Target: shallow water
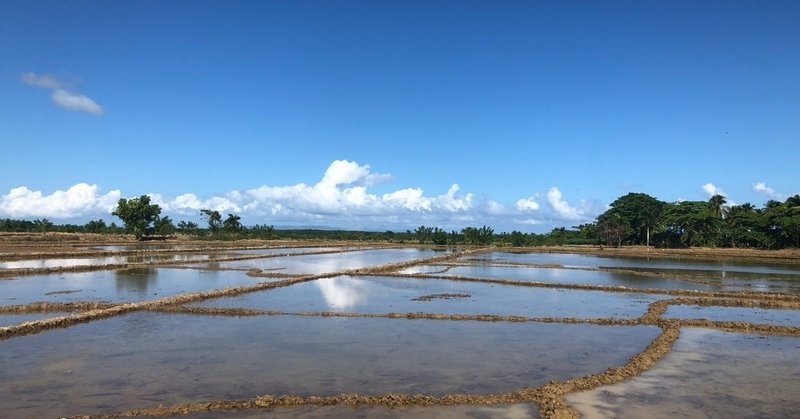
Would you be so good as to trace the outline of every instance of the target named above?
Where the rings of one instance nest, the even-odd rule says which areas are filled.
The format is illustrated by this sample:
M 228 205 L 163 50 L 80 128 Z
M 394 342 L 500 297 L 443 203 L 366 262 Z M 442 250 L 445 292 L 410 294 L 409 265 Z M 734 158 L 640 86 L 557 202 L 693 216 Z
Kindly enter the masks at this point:
M 38 259 L 0 262 L 0 269 L 41 268 L 70 267 L 73 266 L 88 266 L 112 264 L 140 263 L 149 262 L 182 262 L 207 260 L 213 257 L 222 257 L 226 255 L 222 254 L 188 254 L 166 255 L 134 255 L 80 258 L 66 258 Z
M 0 327 L 16 325 L 17 324 L 31 321 L 49 318 L 65 316 L 73 313 L 53 312 L 49 312 L 45 313 L 24 313 L 16 314 L 0 313 Z
M 467 418 L 484 419 L 520 419 L 539 418 L 538 407 L 534 404 L 513 404 L 509 405 L 467 405 L 412 407 L 403 407 L 365 406 L 354 408 L 347 406 L 303 406 L 291 408 L 257 409 L 248 410 L 207 412 L 185 416 L 192 419 L 206 419 L 222 418 L 226 419 L 277 418 L 376 418 L 383 419 L 406 418 L 447 419 Z
M 714 290 L 722 289 L 721 287 L 707 284 L 682 281 L 671 279 L 598 271 L 593 271 L 570 269 L 516 267 L 481 265 L 473 266 L 455 266 L 445 272 L 436 274 L 446 276 L 464 276 L 482 278 L 504 279 L 561 284 L 579 284 L 613 286 L 622 286 L 634 288 L 681 289 Z M 427 270 L 427 266 L 421 268 Z
M 693 259 L 633 258 L 617 257 L 611 256 L 607 257 L 585 254 L 557 253 L 542 253 L 538 252 L 524 253 L 493 252 L 484 254 L 464 257 L 465 260 L 477 259 L 482 260 L 494 260 L 498 262 L 506 261 L 522 263 L 545 264 L 556 264 L 568 266 L 656 268 L 691 270 L 706 270 L 724 272 L 728 271 L 743 272 L 776 273 L 791 274 L 800 276 L 800 264 L 794 265 L 783 265 L 759 263 L 733 263 L 729 261 L 706 261 Z
M 190 305 L 206 307 L 244 308 L 293 312 L 314 311 L 356 312 L 360 313 L 417 312 L 456 314 L 479 314 L 512 315 L 535 317 L 562 317 L 595 318 L 605 317 L 636 318 L 644 314 L 649 303 L 668 296 L 628 293 L 593 292 L 589 291 L 522 287 L 435 279 L 411 279 L 387 277 L 355 277 L 342 276 L 301 283 L 277 289 L 203 301 Z M 413 301 L 419 297 L 433 294 L 469 294 L 467 298 L 433 299 L 426 301 Z
M 82 246 L 81 249 L 92 249 L 106 251 L 151 250 L 160 249 L 180 250 L 200 248 L 211 247 L 217 247 L 212 241 L 207 243 L 178 244 L 172 243 L 141 243 L 125 245 L 111 245 L 89 246 Z
M 800 361 L 800 338 L 751 334 L 740 334 L 706 329 L 684 328 L 672 350 L 650 370 L 638 377 L 621 383 L 567 396 L 567 401 L 587 418 L 626 417 L 666 418 L 683 417 L 753 417 L 800 417 L 800 370 L 796 367 Z
M 255 268 L 285 274 L 320 274 L 345 270 L 363 268 L 376 265 L 401 262 L 414 259 L 434 256 L 443 252 L 426 249 L 406 248 L 402 249 L 382 249 L 351 251 L 340 253 L 317 255 L 302 255 L 283 257 L 277 257 L 229 262 L 219 263 L 221 269 L 251 269 Z
M 332 395 L 347 392 L 380 394 L 388 392 L 442 394 L 457 392 L 481 393 L 513 391 L 527 385 L 536 385 L 605 370 L 608 366 L 621 364 L 646 347 L 659 332 L 658 328 L 527 323 L 295 317 L 291 316 L 215 317 L 139 312 L 0 342 L 0 410 L 10 417 L 78 415 L 192 401 L 250 398 L 260 394 Z
M 231 249 L 230 251 L 237 254 L 248 255 L 256 255 L 265 254 L 263 255 L 282 254 L 309 253 L 341 250 L 344 251 L 354 249 L 350 247 L 294 247 L 290 248 L 273 248 L 251 249 Z
M 765 309 L 759 308 L 737 307 L 706 306 L 690 305 L 671 305 L 662 317 L 668 318 L 691 319 L 706 319 L 714 321 L 728 321 L 747 322 L 761 324 L 771 324 L 800 327 L 800 310 L 792 309 Z
M 166 296 L 180 293 L 221 288 L 228 286 L 255 284 L 264 280 L 247 276 L 243 271 L 204 271 L 188 269 L 153 268 L 137 269 L 63 273 L 23 276 L 16 279 L 8 279 L 0 280 L 0 305 L 25 304 L 40 301 L 60 302 L 83 301 L 91 300 L 116 302 L 123 301 L 137 301 L 160 298 Z

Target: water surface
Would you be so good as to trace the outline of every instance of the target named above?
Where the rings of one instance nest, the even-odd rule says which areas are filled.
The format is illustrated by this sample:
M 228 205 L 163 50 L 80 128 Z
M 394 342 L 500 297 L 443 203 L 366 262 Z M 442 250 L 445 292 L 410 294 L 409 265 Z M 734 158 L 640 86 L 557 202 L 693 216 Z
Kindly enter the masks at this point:
M 255 268 L 285 274 L 319 274 L 392 263 L 402 262 L 414 259 L 430 257 L 440 253 L 434 250 L 410 248 L 400 249 L 382 249 L 351 251 L 340 253 L 317 255 L 303 255 L 225 262 L 218 264 L 223 269 L 251 269 Z
M 250 398 L 262 394 L 332 395 L 349 392 L 380 394 L 389 392 L 443 394 L 458 392 L 481 393 L 514 391 L 526 385 L 534 386 L 605 370 L 608 366 L 621 364 L 634 354 L 644 349 L 660 330 L 652 326 L 601 326 L 529 323 L 297 317 L 293 316 L 217 317 L 138 312 L 0 342 L 0 410 L 10 417 L 44 416 L 51 417 L 98 413 L 192 401 Z
M 97 257 L 65 258 L 36 259 L 0 262 L 0 269 L 41 268 L 69 267 L 74 266 L 90 266 L 112 264 L 123 264 L 153 262 L 186 262 L 207 260 L 210 258 L 223 257 L 227 255 L 223 254 L 176 254 L 172 255 L 162 254 L 156 254 L 154 255 L 128 255 Z
M 342 276 L 306 282 L 271 290 L 203 301 L 190 305 L 205 307 L 245 308 L 293 312 L 318 311 L 356 312 L 360 313 L 419 312 L 457 314 L 479 314 L 512 315 L 535 317 L 563 317 L 594 318 L 605 317 L 634 318 L 642 316 L 650 303 L 660 298 L 668 298 L 670 296 L 629 293 L 594 292 L 590 291 L 523 287 L 436 279 L 411 279 L 391 277 L 355 277 Z M 423 302 L 418 298 L 437 294 L 466 294 L 470 297 L 446 298 L 434 298 Z
M 408 407 L 363 406 L 355 408 L 347 406 L 303 406 L 287 408 L 261 409 L 230 411 L 221 411 L 207 412 L 185 416 L 191 419 L 210 419 L 221 418 L 225 419 L 278 418 L 302 418 L 306 419 L 325 418 L 374 418 L 383 419 L 406 418 L 447 419 L 473 418 L 478 419 L 534 419 L 539 417 L 538 408 L 535 404 L 520 404 L 505 405 L 471 405 Z
M 729 261 L 664 258 L 636 258 L 612 256 L 602 256 L 586 254 L 532 252 L 527 253 L 491 252 L 485 254 L 466 256 L 464 260 L 480 260 L 500 262 L 511 262 L 541 264 L 555 264 L 567 266 L 598 267 L 624 267 L 647 268 L 682 269 L 704 270 L 724 272 L 728 271 L 766 273 L 780 273 L 800 276 L 800 264 L 793 265 L 773 264 L 758 262 L 745 262 L 737 263 Z
M 587 418 L 630 417 L 664 418 L 685 417 L 753 418 L 771 417 L 780 418 L 800 417 L 800 369 L 796 368 L 800 360 L 800 338 L 754 334 L 740 334 L 708 329 L 683 328 L 672 350 L 651 369 L 639 376 L 621 383 L 567 396 L 567 401 Z
M 83 272 L 75 272 L 22 276 L 15 279 L 0 279 L 0 305 L 25 304 L 40 301 L 61 302 L 84 301 L 107 301 L 112 302 L 149 300 L 181 293 L 215 289 L 239 285 L 252 285 L 264 280 L 247 276 L 243 271 L 205 271 L 189 269 L 149 268 L 136 268 L 136 269 Z
M 65 316 L 74 313 L 52 312 L 48 312 L 46 313 L 22 313 L 16 314 L 0 313 L 0 327 L 9 326 L 31 321 L 49 318 Z
M 726 321 L 747 322 L 759 324 L 771 324 L 800 327 L 800 310 L 792 309 L 769 309 L 741 307 L 702 306 L 694 305 L 671 305 L 662 317 L 668 318 L 691 319 L 705 319 L 715 321 Z

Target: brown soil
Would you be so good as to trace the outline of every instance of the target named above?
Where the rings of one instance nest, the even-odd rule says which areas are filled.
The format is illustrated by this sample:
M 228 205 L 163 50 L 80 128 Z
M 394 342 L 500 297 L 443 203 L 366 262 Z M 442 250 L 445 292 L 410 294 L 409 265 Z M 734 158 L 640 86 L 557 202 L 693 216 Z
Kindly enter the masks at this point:
M 470 294 L 462 293 L 444 293 L 440 294 L 435 294 L 423 295 L 419 297 L 412 299 L 412 301 L 430 301 L 436 299 L 449 299 L 466 298 L 470 298 L 471 296 Z

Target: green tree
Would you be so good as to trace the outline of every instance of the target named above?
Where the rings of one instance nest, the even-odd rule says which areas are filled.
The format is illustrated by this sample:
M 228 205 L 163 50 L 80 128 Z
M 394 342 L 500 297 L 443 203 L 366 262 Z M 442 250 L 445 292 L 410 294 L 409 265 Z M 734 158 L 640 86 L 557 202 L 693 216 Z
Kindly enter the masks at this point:
M 725 205 L 727 202 L 724 196 L 716 194 L 709 199 L 708 203 L 711 214 L 719 218 L 724 218 L 727 212 L 727 208 Z
M 97 220 L 92 220 L 88 222 L 84 227 L 85 231 L 91 233 L 102 233 L 106 231 L 107 227 L 105 223 L 101 218 Z
M 195 234 L 198 232 L 199 226 L 197 223 L 189 221 L 190 222 L 184 221 L 180 221 L 177 225 L 178 232 L 179 231 L 188 234 Z
M 169 236 L 174 234 L 177 229 L 172 220 L 168 216 L 164 216 L 157 219 L 154 223 L 154 231 L 158 234 L 165 236 Z
M 605 237 L 605 241 L 609 246 L 613 245 L 620 246 L 624 237 L 628 236 L 631 230 L 629 223 L 624 220 L 622 216 L 617 212 L 607 211 L 599 216 L 597 220 L 597 229 L 601 237 Z
M 145 194 L 137 198 L 125 199 L 119 199 L 116 209 L 111 214 L 118 217 L 125 223 L 125 232 L 134 234 L 137 240 L 141 240 L 147 232 L 150 225 L 158 219 L 162 208 L 156 204 L 150 204 L 150 197 Z
M 212 233 L 216 233 L 222 226 L 222 219 L 221 215 L 218 211 L 214 211 L 207 209 L 201 209 L 201 216 L 206 219 L 209 229 Z
M 241 217 L 237 215 L 233 214 L 228 214 L 228 216 L 223 222 L 223 229 L 230 233 L 235 233 L 239 232 L 244 228 L 240 221 Z
M 697 201 L 685 201 L 675 204 L 669 205 L 665 211 L 664 218 L 667 233 L 677 238 L 682 245 L 687 247 L 698 246 L 714 246 L 719 243 L 722 220 L 712 212 L 711 208 L 707 202 Z
M 425 243 L 430 241 L 433 233 L 433 227 L 428 227 L 421 225 L 414 230 L 414 234 L 419 242 L 420 244 Z
M 642 193 L 628 193 L 612 202 L 609 209 L 604 214 L 607 227 L 613 226 L 613 235 L 621 234 L 621 237 L 617 237 L 617 241 L 620 245 L 624 241 L 631 244 L 641 244 L 650 245 L 650 233 L 658 224 L 667 204 L 649 195 Z
M 44 219 L 37 219 L 33 221 L 34 228 L 39 232 L 45 232 L 49 231 L 53 228 L 54 224 L 46 218 L 42 218 Z
M 511 232 L 510 237 L 511 242 L 512 246 L 516 247 L 520 247 L 524 246 L 526 241 L 525 234 L 521 232 L 515 230 Z
M 446 232 L 442 229 L 437 227 L 432 230 L 431 237 L 432 242 L 437 245 L 446 245 L 448 241 L 448 236 Z

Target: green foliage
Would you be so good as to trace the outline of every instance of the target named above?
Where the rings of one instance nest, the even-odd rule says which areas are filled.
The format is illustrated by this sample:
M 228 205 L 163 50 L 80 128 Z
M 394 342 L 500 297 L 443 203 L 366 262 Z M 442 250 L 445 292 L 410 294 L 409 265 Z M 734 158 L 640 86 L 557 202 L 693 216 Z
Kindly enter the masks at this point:
M 104 233 L 108 227 L 107 227 L 105 223 L 101 218 L 97 220 L 93 220 L 88 222 L 84 227 L 85 232 L 100 234 L 98 233 Z
M 619 245 L 623 243 L 632 244 L 642 244 L 649 245 L 649 237 L 652 230 L 656 228 L 667 205 L 666 203 L 644 193 L 630 193 L 619 198 L 610 204 L 610 208 L 598 218 L 598 229 L 601 236 L 605 236 L 607 243 Z
M 243 230 L 243 226 L 240 221 L 242 218 L 234 214 L 228 214 L 228 217 L 223 221 L 222 225 L 224 230 L 229 233 L 237 233 Z
M 137 240 L 141 240 L 148 231 L 149 226 L 158 219 L 161 209 L 157 204 L 150 204 L 150 197 L 143 195 L 138 198 L 126 199 L 120 199 L 116 208 L 111 214 L 118 217 L 125 223 L 125 232 L 134 234 Z
M 420 244 L 425 243 L 430 241 L 431 236 L 433 232 L 433 227 L 428 227 L 421 225 L 414 230 L 415 235 Z
M 177 229 L 172 220 L 168 216 L 164 216 L 166 217 L 158 218 L 154 223 L 154 229 L 155 233 L 164 236 L 169 236 L 174 235 Z
M 177 224 L 177 228 L 181 233 L 188 234 L 197 234 L 199 230 L 199 226 L 197 223 L 189 221 L 181 221 Z
M 468 244 L 477 245 L 487 245 L 492 243 L 492 239 L 494 231 L 491 227 L 484 226 L 480 228 L 472 227 L 467 227 L 462 229 L 462 233 L 464 241 Z
M 213 233 L 217 232 L 222 226 L 222 216 L 218 211 L 214 211 L 206 209 L 201 209 L 201 216 L 207 221 L 209 230 Z

